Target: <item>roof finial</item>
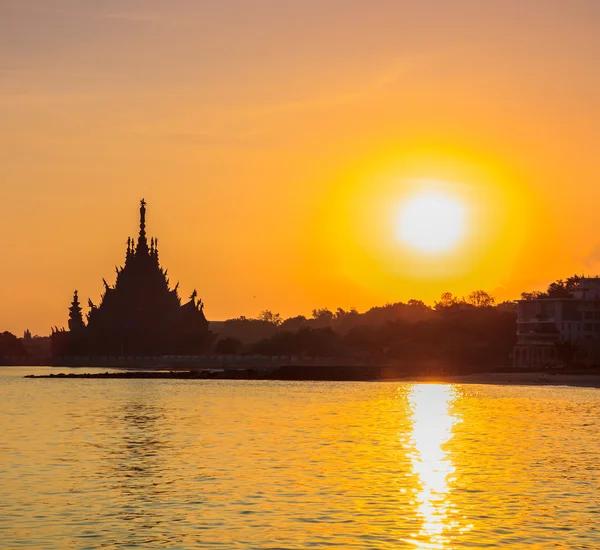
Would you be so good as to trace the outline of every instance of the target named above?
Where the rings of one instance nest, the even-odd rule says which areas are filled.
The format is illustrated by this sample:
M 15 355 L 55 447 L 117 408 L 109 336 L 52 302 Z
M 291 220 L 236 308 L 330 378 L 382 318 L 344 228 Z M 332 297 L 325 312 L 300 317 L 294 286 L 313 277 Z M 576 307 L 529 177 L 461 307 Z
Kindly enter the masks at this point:
M 137 247 L 136 254 L 148 254 L 148 245 L 146 237 L 146 233 L 145 229 L 146 225 L 146 202 L 143 198 L 140 203 L 140 230 L 139 234 Z
M 140 228 L 141 230 L 145 230 L 145 223 L 146 207 L 146 203 L 144 199 L 142 199 L 140 203 Z

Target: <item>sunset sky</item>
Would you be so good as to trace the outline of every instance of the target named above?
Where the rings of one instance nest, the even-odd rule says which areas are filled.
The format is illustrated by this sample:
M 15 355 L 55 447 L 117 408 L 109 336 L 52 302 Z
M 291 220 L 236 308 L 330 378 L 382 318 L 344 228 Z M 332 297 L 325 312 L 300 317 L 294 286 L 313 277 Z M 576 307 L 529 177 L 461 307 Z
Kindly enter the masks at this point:
M 159 237 L 161 261 L 186 298 L 197 287 L 209 320 L 255 315 L 267 307 L 286 316 L 306 314 L 316 307 L 364 308 L 417 297 L 431 304 L 445 290 L 461 295 L 482 287 L 502 301 L 574 273 L 600 273 L 600 3 L 595 0 L 408 1 L 396 0 L 4 0 L 0 4 L 0 305 L 0 330 L 48 334 L 52 325 L 65 326 L 73 290 L 97 303 L 103 290 L 102 277 L 113 283 L 115 266 L 123 263 L 128 236 L 137 236 L 139 199 L 148 201 L 148 235 Z M 407 199 L 424 192 L 450 195 L 467 211 L 463 238 L 448 251 L 424 254 L 398 239 L 398 214 Z

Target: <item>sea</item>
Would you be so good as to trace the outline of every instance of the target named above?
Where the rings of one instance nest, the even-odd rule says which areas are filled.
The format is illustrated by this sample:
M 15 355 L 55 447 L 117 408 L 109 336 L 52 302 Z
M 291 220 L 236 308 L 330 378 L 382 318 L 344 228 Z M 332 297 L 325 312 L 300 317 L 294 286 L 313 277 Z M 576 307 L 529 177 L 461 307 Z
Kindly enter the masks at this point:
M 38 549 L 157 548 L 197 549 L 451 549 L 455 548 L 600 549 L 600 390 L 594 388 L 402 383 L 310 382 L 110 379 L 25 379 L 23 375 L 62 371 L 56 368 L 4 367 L 0 369 L 0 548 Z

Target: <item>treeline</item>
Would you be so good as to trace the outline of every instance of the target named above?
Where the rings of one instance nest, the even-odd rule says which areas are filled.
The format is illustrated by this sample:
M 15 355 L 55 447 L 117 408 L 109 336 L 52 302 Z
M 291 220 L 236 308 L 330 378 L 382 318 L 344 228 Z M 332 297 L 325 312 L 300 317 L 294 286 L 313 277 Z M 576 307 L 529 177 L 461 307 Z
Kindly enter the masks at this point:
M 13 334 L 7 331 L 3 332 L 0 332 L 0 358 L 5 357 L 23 357 L 29 355 L 21 339 L 18 338 Z
M 410 300 L 406 303 L 389 304 L 360 313 L 353 309 L 346 311 L 340 308 L 335 311 L 327 309 L 314 309 L 310 318 L 300 316 L 284 319 L 278 314 L 268 310 L 262 312 L 258 318 L 250 319 L 242 317 L 225 321 L 214 349 L 216 353 L 231 354 L 289 355 L 315 357 L 332 357 L 368 363 L 396 362 L 459 365 L 505 365 L 509 363 L 512 349 L 516 341 L 516 309 L 513 303 L 507 302 L 496 305 L 494 298 L 484 291 L 478 289 L 462 299 L 445 292 L 432 308 L 418 300 Z
M 559 279 L 551 283 L 545 292 L 541 291 L 525 292 L 521 292 L 521 299 L 526 300 L 550 298 L 570 298 L 575 290 L 577 290 L 581 282 L 581 277 L 577 275 L 574 275 L 565 279 Z
M 352 309 L 313 309 L 311 317 L 297 316 L 284 319 L 277 313 L 265 309 L 257 318 L 238 317 L 218 324 L 217 337 L 212 352 L 220 354 L 252 354 L 285 356 L 336 357 L 374 363 L 387 361 L 465 364 L 505 365 L 509 363 L 512 349 L 516 341 L 516 308 L 513 302 L 496 303 L 494 297 L 482 290 L 477 290 L 463 298 L 445 292 L 432 307 L 419 300 L 412 300 L 374 307 L 362 313 Z M 27 330 L 23 339 L 8 332 L 0 333 L 0 357 L 49 354 L 49 338 L 33 336 Z M 582 278 L 574 276 L 552 282 L 545 291 L 523 292 L 520 299 L 561 298 L 570 297 L 580 284 Z
M 465 297 L 457 297 L 450 293 L 444 293 L 432 308 L 419 300 L 411 300 L 373 308 L 361 314 L 354 309 L 344 310 L 314 309 L 310 318 L 299 316 L 286 319 L 269 310 L 263 311 L 255 320 L 241 317 L 223 322 L 215 348 L 215 353 L 232 354 L 290 355 L 349 358 L 370 362 L 427 362 L 433 364 L 484 366 L 505 365 L 511 363 L 511 354 L 516 341 L 516 306 L 514 302 L 496 303 L 494 297 L 482 290 L 475 290 Z M 546 291 L 523 292 L 520 299 L 569 298 L 580 285 L 582 277 L 574 276 L 551 282 Z
M 51 352 L 50 345 L 50 337 L 46 336 L 32 336 L 29 330 L 26 330 L 23 337 L 19 338 L 10 332 L 0 332 L 0 359 L 10 357 L 49 357 Z

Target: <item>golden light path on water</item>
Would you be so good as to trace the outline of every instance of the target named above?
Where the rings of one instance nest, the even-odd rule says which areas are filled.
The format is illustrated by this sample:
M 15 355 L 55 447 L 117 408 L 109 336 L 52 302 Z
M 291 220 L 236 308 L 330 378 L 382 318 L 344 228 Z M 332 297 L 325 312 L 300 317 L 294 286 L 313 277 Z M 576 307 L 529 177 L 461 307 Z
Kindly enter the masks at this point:
M 451 458 L 443 446 L 453 438 L 453 426 L 460 421 L 452 412 L 452 404 L 456 397 L 456 389 L 449 385 L 414 385 L 408 396 L 412 419 L 412 430 L 411 437 L 413 450 L 411 456 L 413 474 L 418 477 L 420 487 L 414 497 L 418 515 L 422 521 L 420 532 L 411 534 L 412 539 L 404 541 L 422 549 L 446 549 L 450 541 L 447 532 L 463 533 L 472 529 L 472 524 L 461 527 L 458 520 L 459 512 L 452 503 L 449 485 L 454 468 Z

